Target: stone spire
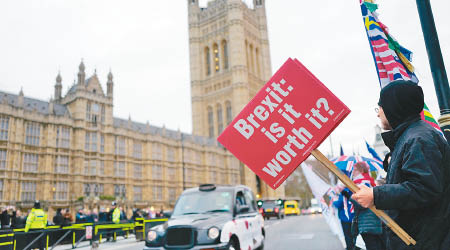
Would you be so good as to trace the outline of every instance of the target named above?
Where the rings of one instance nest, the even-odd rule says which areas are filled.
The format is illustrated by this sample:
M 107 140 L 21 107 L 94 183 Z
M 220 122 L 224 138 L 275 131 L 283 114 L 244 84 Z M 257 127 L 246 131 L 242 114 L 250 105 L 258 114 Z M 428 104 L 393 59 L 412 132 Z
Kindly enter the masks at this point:
M 85 66 L 83 60 L 82 60 L 79 66 L 78 79 L 78 83 L 80 87 L 84 87 L 85 83 Z
M 60 74 L 60 72 L 58 72 L 58 74 L 56 78 L 56 83 L 54 87 L 54 97 L 56 101 L 60 100 L 62 97 L 62 78 Z
M 144 132 L 149 133 L 150 133 L 150 125 L 148 120 L 147 119 L 146 126 L 146 131 Z
M 50 98 L 48 109 L 48 111 L 49 115 L 53 115 L 54 113 L 54 102 L 53 98 Z
M 131 129 L 132 127 L 131 113 L 130 115 L 129 113 L 128 122 L 128 128 Z
M 23 89 L 21 86 L 21 89 L 19 93 L 18 100 L 18 105 L 19 107 L 23 107 L 24 105 L 24 96 Z
M 114 86 L 113 80 L 113 76 L 111 70 L 110 71 L 107 76 L 108 80 L 107 81 L 107 96 L 111 98 L 113 97 L 113 84 Z

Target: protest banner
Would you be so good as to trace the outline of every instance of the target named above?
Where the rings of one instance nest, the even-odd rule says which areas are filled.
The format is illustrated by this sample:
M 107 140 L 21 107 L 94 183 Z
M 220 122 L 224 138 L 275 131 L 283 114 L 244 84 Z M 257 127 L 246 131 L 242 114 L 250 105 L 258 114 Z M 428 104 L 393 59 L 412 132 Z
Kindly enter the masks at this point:
M 317 149 L 327 137 L 343 120 L 351 111 L 310 72 L 297 60 L 289 58 L 255 96 L 234 119 L 220 135 L 217 140 L 247 166 L 273 189 L 279 187 L 290 174 L 311 154 L 338 177 L 353 193 L 360 189 Z M 408 245 L 417 243 L 407 233 L 386 214 L 372 206 L 370 209 Z
M 263 87 L 250 102 L 236 117 L 218 138 L 219 142 L 251 169 L 272 188 L 276 189 L 310 154 L 311 150 L 316 149 L 341 121 L 349 114 L 350 110 L 297 60 L 288 59 L 283 65 Z

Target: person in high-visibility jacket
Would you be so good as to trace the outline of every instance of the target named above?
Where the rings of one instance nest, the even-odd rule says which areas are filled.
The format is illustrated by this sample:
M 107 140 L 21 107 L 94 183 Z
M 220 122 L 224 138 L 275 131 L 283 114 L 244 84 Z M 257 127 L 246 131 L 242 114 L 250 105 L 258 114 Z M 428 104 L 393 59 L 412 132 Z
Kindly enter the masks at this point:
M 26 221 L 25 232 L 28 232 L 30 228 L 31 229 L 44 229 L 47 225 L 47 215 L 40 207 L 40 202 L 36 201 L 33 208 L 28 216 Z
M 113 207 L 112 218 L 112 222 L 116 224 L 120 223 L 120 209 L 118 208 L 116 203 L 114 202 L 112 203 Z
M 114 200 L 111 205 L 112 205 L 112 207 L 110 211 L 108 213 L 108 221 L 112 221 L 115 224 L 119 224 L 120 222 L 120 210 L 117 206 L 117 204 Z M 113 234 L 111 233 L 106 233 L 107 241 L 110 241 Z M 114 242 L 114 239 L 113 240 Z
M 32 209 L 27 218 L 26 223 L 25 230 L 23 230 L 27 233 L 30 229 L 33 230 L 37 230 L 44 229 L 47 225 L 47 214 L 42 210 L 40 205 L 40 201 L 35 201 L 33 209 Z M 45 243 L 46 237 L 42 237 L 38 240 L 37 244 L 39 245 L 39 249 L 43 250 L 45 247 Z M 33 233 L 31 233 L 27 235 L 27 241 L 31 242 L 31 241 L 35 239 L 39 234 Z

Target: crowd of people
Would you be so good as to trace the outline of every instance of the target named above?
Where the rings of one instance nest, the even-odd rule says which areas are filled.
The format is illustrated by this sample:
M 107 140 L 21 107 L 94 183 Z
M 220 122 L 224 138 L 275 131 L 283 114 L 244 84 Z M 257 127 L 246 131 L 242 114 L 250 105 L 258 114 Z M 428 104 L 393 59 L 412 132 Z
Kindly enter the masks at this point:
M 19 209 L 13 209 L 15 208 L 11 206 L 9 207 L 3 207 L 1 210 L 0 219 L 1 223 L 1 227 L 2 229 L 15 228 L 24 228 L 25 226 L 26 220 L 28 213 L 21 214 L 23 212 Z
M 120 207 L 113 201 L 111 208 L 107 208 L 101 207 L 100 210 L 96 208 L 93 209 L 79 208 L 74 217 L 69 208 L 58 208 L 53 218 L 48 218 L 48 225 L 70 225 L 74 223 L 103 223 L 113 222 L 113 213 L 116 207 L 118 210 L 118 221 L 133 221 L 137 218 L 153 219 L 152 218 L 164 217 L 164 212 L 162 207 L 160 211 L 156 211 L 151 207 L 143 209 L 136 208 L 132 209 L 132 215 L 128 216 L 123 207 Z M 1 229 L 10 229 L 25 228 L 28 216 L 32 210 L 23 210 L 16 208 L 13 206 L 8 206 L 6 207 L 2 207 L 0 215 Z

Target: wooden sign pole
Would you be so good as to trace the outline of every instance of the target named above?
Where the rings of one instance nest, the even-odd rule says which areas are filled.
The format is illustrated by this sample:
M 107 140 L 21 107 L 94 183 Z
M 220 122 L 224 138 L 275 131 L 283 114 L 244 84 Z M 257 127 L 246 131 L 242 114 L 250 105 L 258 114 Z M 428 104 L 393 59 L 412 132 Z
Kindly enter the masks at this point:
M 348 176 L 344 174 L 338 169 L 334 163 L 333 163 L 317 149 L 315 149 L 310 152 L 314 157 L 332 172 L 349 188 L 351 192 L 355 193 L 360 189 Z M 392 231 L 408 245 L 412 244 L 415 245 L 416 241 L 410 236 L 393 220 L 387 214 L 382 211 L 375 208 L 375 205 L 368 208 L 381 219 Z

